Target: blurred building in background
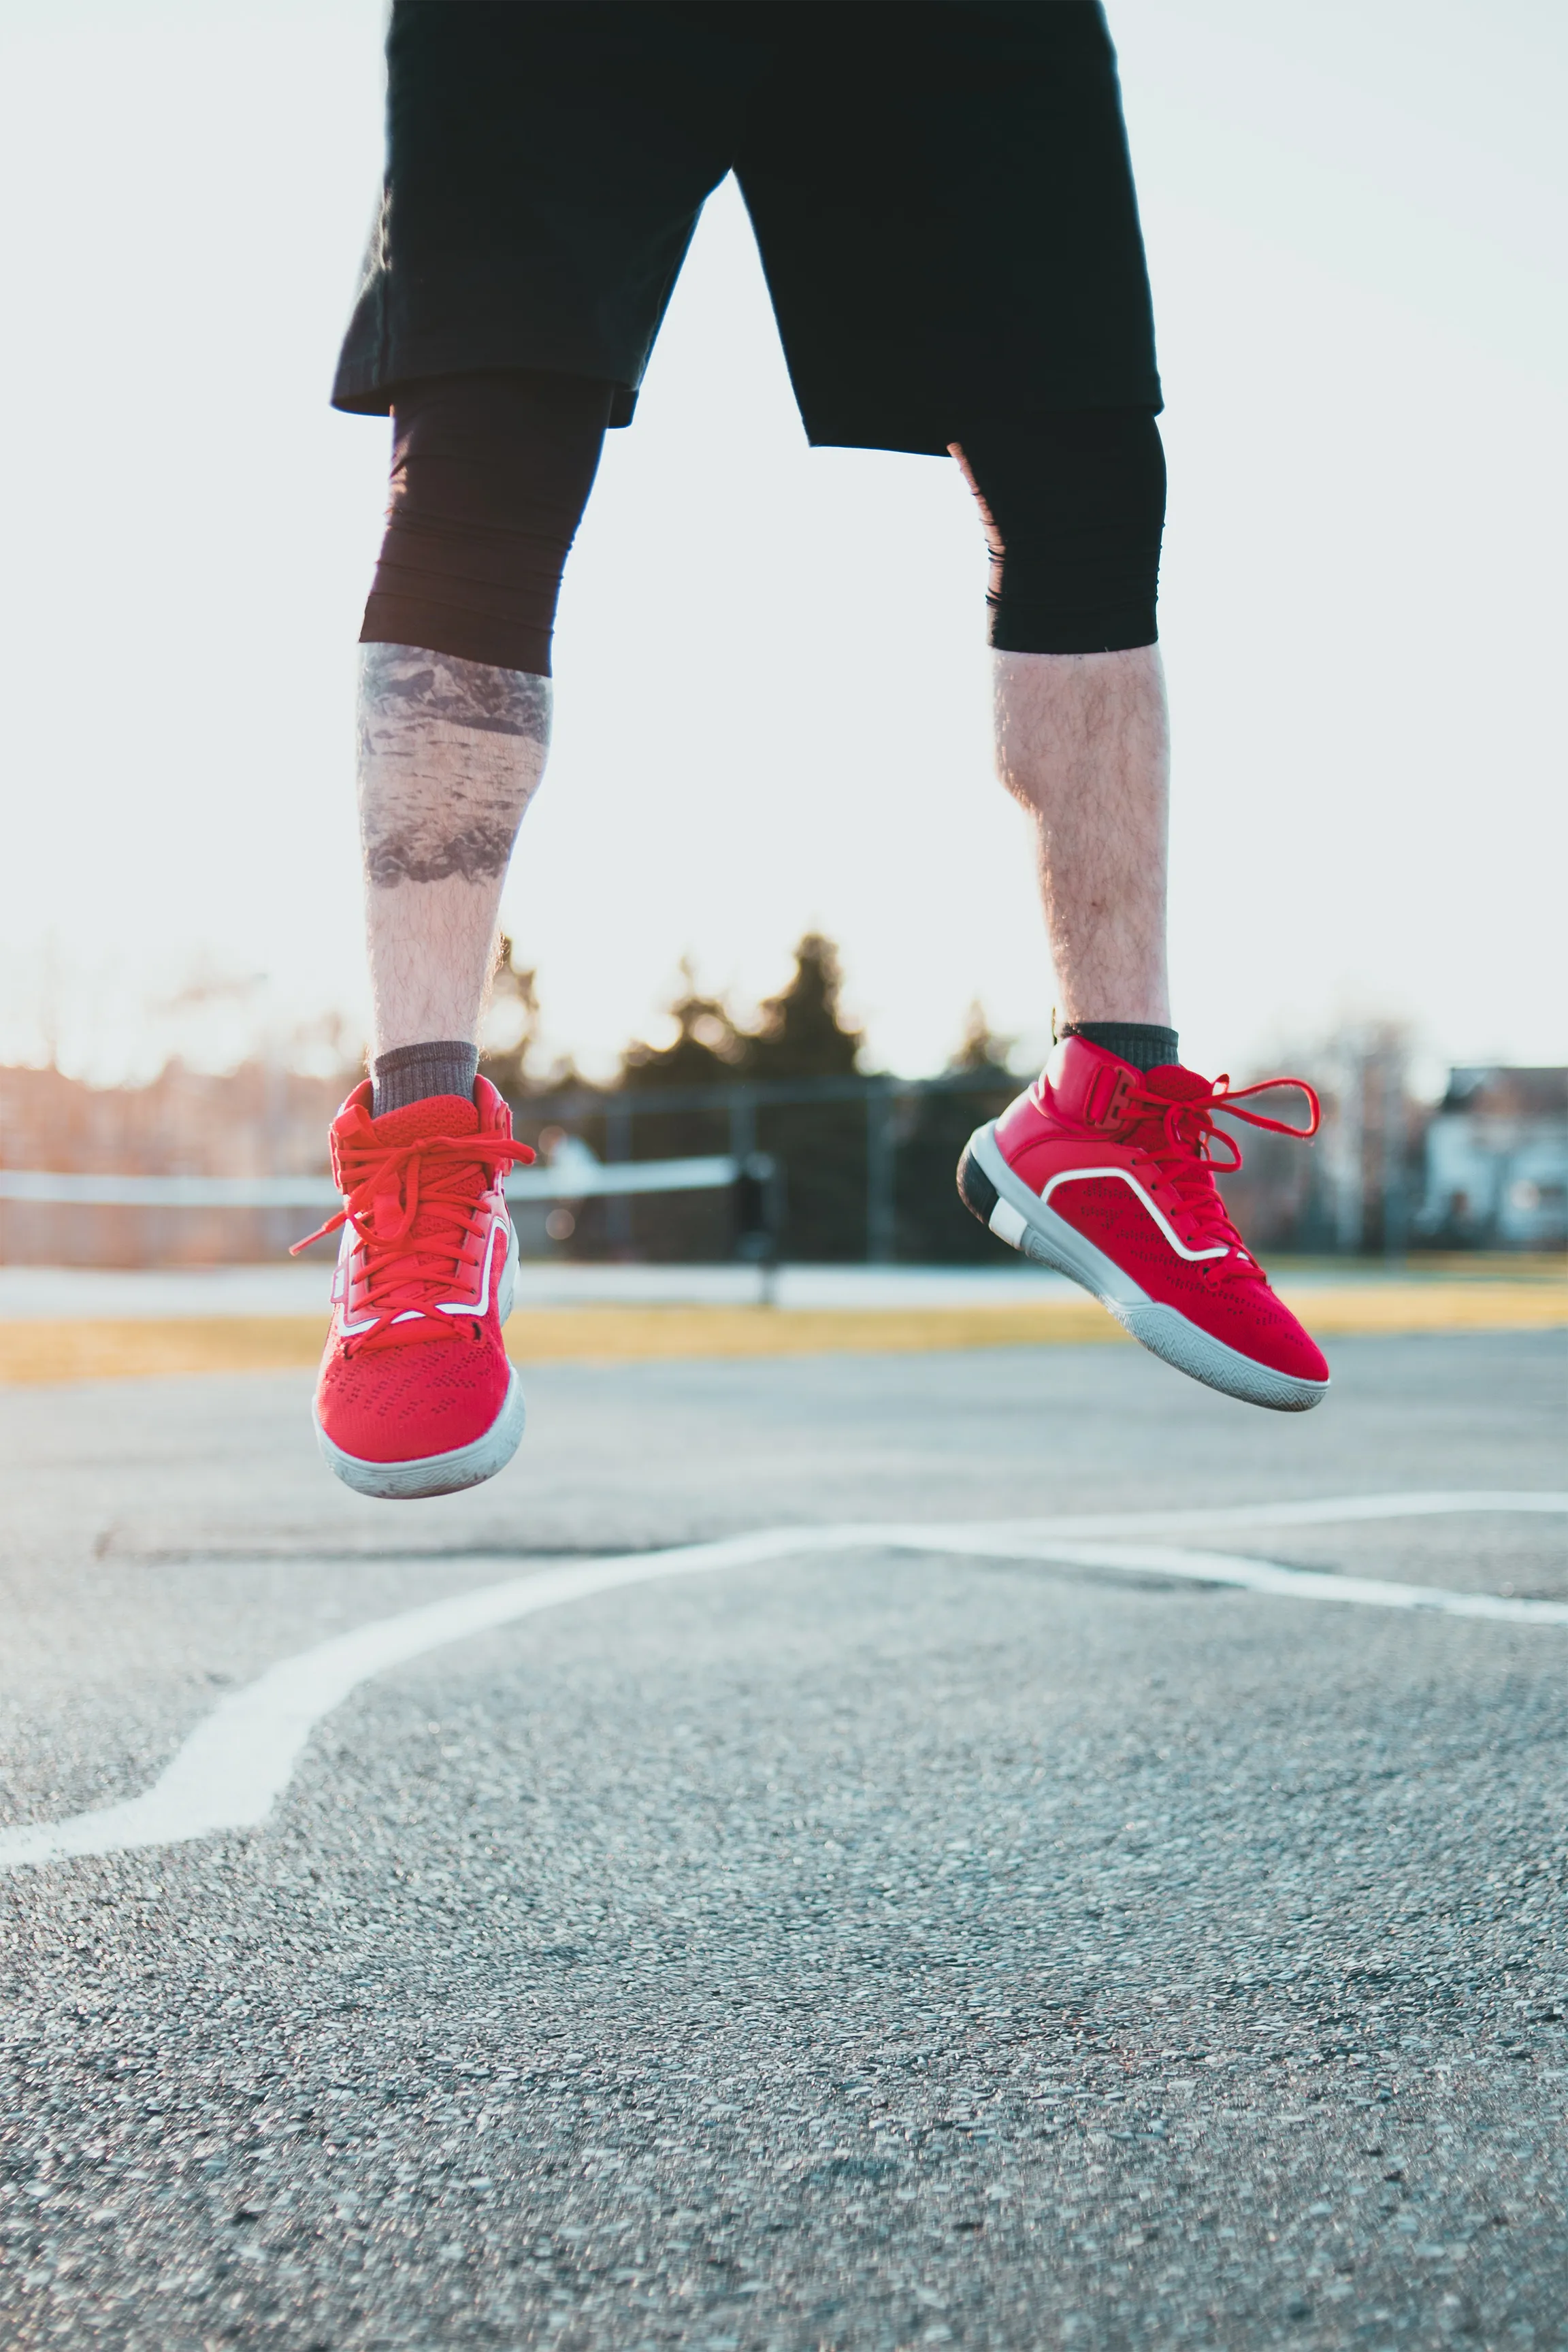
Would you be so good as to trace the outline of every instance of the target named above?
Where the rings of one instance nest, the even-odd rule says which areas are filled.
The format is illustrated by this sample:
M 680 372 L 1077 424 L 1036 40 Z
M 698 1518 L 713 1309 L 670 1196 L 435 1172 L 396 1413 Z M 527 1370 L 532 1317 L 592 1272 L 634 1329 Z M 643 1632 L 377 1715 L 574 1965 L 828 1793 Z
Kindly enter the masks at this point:
M 1236 1126 L 1246 1165 L 1220 1182 L 1240 1229 L 1261 1253 L 1401 1256 L 1408 1250 L 1559 1250 L 1568 1244 L 1568 1067 L 1455 1067 L 1440 1103 L 1422 1102 L 1409 1092 L 1407 1033 L 1394 1024 L 1367 1024 L 1342 1030 L 1319 1051 L 1300 1056 L 1300 1075 L 1317 1086 L 1323 1106 L 1323 1129 L 1312 1148 Z M 1280 1097 L 1279 1113 L 1294 1118 L 1294 1097 Z
M 223 1074 L 196 1071 L 174 1060 L 145 1087 L 96 1087 L 51 1067 L 0 1067 L 0 1167 L 80 1174 L 230 1177 L 323 1173 L 328 1170 L 327 1125 L 353 1076 L 313 1076 L 258 1060 Z M 278 1257 L 318 1220 L 298 1210 L 84 1205 L 0 1200 L 0 1263 L 71 1265 L 202 1265 L 263 1262 Z
M 1448 1089 L 1426 1128 L 1423 1188 L 1415 1220 L 1417 1233 L 1428 1246 L 1457 1248 L 1481 1246 L 1541 1250 L 1560 1248 L 1568 1243 L 1568 1067 L 1457 1067 L 1451 1072 Z

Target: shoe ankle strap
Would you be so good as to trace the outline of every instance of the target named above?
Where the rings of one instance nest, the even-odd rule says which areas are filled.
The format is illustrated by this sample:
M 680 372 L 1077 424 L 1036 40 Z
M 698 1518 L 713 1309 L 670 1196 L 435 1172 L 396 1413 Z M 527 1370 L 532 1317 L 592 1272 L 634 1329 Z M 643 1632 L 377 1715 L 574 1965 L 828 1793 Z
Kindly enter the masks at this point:
M 1136 1086 L 1135 1075 L 1128 1066 L 1102 1064 L 1094 1070 L 1085 1094 L 1080 1117 L 1084 1125 L 1098 1131 L 1108 1131 L 1121 1127 Z

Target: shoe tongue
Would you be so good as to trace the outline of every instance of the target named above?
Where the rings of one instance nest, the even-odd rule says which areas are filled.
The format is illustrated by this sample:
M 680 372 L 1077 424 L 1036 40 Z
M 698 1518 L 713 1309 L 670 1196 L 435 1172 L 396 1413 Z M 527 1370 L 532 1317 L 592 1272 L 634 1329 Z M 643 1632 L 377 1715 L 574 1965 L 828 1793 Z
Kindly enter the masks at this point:
M 460 1135 L 479 1132 L 479 1118 L 478 1108 L 471 1099 L 451 1095 L 427 1097 L 375 1118 L 373 1123 L 377 1139 L 396 1145 L 438 1135 Z
M 1178 1065 L 1172 1064 L 1142 1073 L 1140 1082 L 1143 1091 L 1178 1101 L 1209 1096 L 1212 1083 L 1199 1075 Z
M 405 1146 L 429 1138 L 479 1133 L 479 1113 L 472 1099 L 448 1095 L 424 1097 L 373 1120 L 374 1135 L 380 1142 Z M 457 1233 L 449 1203 L 440 1199 L 431 1202 L 422 1198 L 405 1240 L 408 1244 L 437 1244 L 444 1253 Z M 476 1158 L 476 1173 L 481 1172 Z

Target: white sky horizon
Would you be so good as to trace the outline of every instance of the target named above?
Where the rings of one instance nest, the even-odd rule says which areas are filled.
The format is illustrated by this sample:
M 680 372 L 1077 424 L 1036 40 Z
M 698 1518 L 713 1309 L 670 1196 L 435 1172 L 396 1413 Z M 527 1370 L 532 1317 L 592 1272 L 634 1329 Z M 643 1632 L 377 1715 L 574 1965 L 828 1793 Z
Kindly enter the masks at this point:
M 1237 1071 L 1351 1016 L 1407 1019 L 1427 1063 L 1563 1060 L 1562 567 L 1562 16 L 1535 1 L 1385 0 L 1262 12 L 1244 0 L 1111 0 L 1159 322 L 1172 490 L 1160 611 L 1174 722 L 1173 982 L 1184 1059 Z M 384 507 L 386 425 L 332 415 L 326 395 L 380 171 L 380 0 L 275 0 L 267 12 L 213 10 L 190 0 L 7 0 L 0 9 L 0 156 L 15 351 L 0 395 L 12 458 L 4 600 L 10 711 L 0 907 L 0 1060 L 39 1060 L 52 1032 L 63 1066 L 105 1081 L 149 1074 L 174 1048 L 218 1062 L 333 1012 L 363 1024 L 352 783 L 353 647 Z M 801 930 L 835 936 L 873 1064 L 919 1075 L 948 1058 L 975 998 L 1026 1060 L 1047 1039 L 1052 992 L 1022 823 L 990 777 L 981 538 L 948 461 L 805 447 L 742 207 L 730 184 L 709 204 L 629 432 L 613 435 L 562 598 L 552 771 L 524 825 L 503 918 L 539 973 L 550 1046 L 602 1073 L 675 991 L 681 955 L 744 1013 L 782 983 Z M 205 971 L 226 990 L 200 1015 L 162 1012 Z

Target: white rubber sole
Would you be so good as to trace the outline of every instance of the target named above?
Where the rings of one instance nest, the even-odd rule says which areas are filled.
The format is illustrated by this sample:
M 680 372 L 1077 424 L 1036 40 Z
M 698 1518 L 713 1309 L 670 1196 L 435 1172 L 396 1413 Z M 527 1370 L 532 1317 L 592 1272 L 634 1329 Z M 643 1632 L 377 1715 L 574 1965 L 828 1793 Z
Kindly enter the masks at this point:
M 380 1499 L 420 1499 L 458 1492 L 485 1482 L 508 1465 L 520 1447 L 525 1426 L 525 1402 L 516 1367 L 510 1369 L 507 1393 L 500 1411 L 488 1431 L 468 1444 L 430 1456 L 395 1462 L 370 1461 L 346 1453 L 329 1438 L 313 1414 L 318 1443 L 324 1461 L 338 1478 L 358 1493 Z M 507 1250 L 499 1287 L 499 1318 L 504 1327 L 512 1309 L 518 1258 L 515 1234 L 509 1223 Z
M 1139 1343 L 1169 1364 L 1218 1391 L 1261 1407 L 1286 1412 L 1308 1411 L 1321 1402 L 1330 1383 L 1309 1381 L 1266 1367 L 1204 1331 L 1174 1307 L 1152 1301 L 1132 1278 L 1039 1198 L 1010 1168 L 995 1141 L 993 1124 L 972 1135 L 960 1171 L 960 1193 L 996 1236 L 1031 1259 L 1064 1274 L 1092 1294 Z M 964 1171 L 971 1164 L 994 1197 L 988 1208 L 964 1190 Z

